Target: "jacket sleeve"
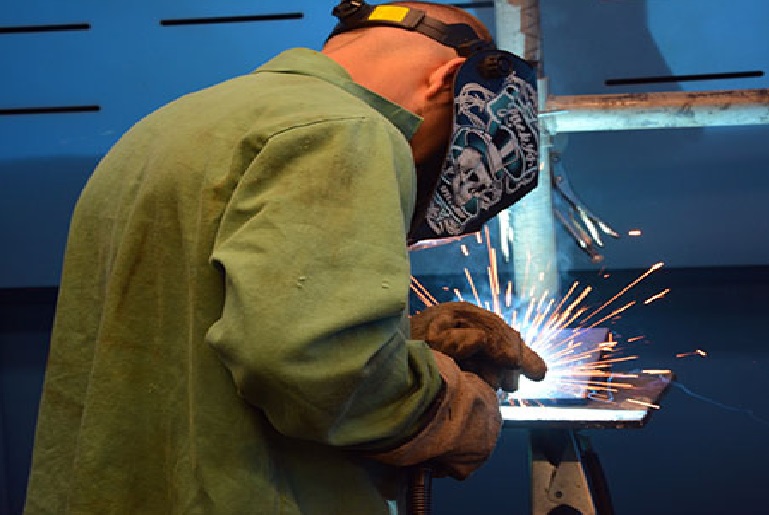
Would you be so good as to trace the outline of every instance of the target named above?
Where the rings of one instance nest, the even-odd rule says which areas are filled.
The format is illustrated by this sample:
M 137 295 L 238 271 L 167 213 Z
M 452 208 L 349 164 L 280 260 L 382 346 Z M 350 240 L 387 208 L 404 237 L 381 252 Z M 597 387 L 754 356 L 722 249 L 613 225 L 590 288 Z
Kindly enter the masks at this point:
M 268 139 L 243 175 L 224 214 L 212 255 L 212 262 L 222 270 L 225 282 L 225 301 L 221 317 L 210 329 L 206 338 L 229 369 L 240 394 L 248 403 L 263 411 L 273 426 L 284 435 L 341 446 L 386 447 L 403 440 L 419 429 L 419 420 L 439 391 L 442 381 L 433 357 L 424 342 L 408 340 L 407 303 L 410 270 L 405 240 L 413 206 L 414 173 L 410 149 L 396 129 L 382 120 L 357 118 L 320 122 L 290 129 Z

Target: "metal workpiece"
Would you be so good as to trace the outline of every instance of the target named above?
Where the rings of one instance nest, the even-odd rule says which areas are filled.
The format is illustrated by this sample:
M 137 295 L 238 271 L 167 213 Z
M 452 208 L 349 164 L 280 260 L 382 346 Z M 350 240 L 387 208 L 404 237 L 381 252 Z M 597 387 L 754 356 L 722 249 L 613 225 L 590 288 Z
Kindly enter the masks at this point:
M 580 132 L 699 127 L 761 125 L 769 124 L 769 89 L 748 89 L 742 90 L 687 92 L 682 91 L 601 95 L 548 96 L 539 114 L 541 127 L 550 134 Z
M 675 378 L 670 370 L 661 371 L 629 373 L 618 373 L 616 378 L 610 377 L 606 380 L 607 384 L 621 383 L 617 391 L 588 393 L 581 402 L 564 402 L 546 403 L 535 400 L 500 406 L 505 427 L 520 429 L 562 429 L 571 430 L 594 429 L 623 429 L 642 428 L 648 423 L 652 415 L 659 407 L 659 403 Z

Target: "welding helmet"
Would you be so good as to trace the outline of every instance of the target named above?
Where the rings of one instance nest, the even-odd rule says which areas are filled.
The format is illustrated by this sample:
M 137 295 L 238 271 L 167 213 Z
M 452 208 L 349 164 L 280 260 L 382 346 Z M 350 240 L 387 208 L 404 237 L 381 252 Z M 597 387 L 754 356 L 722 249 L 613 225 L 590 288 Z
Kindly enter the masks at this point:
M 454 49 L 466 60 L 457 72 L 453 84 L 454 102 L 453 125 L 446 156 L 443 161 L 423 219 L 412 226 L 409 241 L 454 237 L 478 231 L 484 223 L 519 200 L 536 186 L 538 177 L 538 140 L 536 73 L 531 65 L 514 54 L 497 49 L 493 42 L 484 40 L 467 24 L 448 24 L 428 16 L 422 10 L 396 5 L 368 5 L 362 0 L 343 0 L 332 12 L 340 20 L 329 37 L 355 29 L 378 26 L 393 27 L 418 32 Z

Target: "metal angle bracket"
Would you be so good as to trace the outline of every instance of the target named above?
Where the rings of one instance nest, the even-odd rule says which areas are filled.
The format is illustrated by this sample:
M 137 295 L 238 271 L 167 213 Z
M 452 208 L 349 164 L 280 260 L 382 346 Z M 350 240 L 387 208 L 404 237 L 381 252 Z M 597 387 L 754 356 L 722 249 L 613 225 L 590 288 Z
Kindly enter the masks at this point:
M 602 471 L 586 437 L 578 434 L 574 430 L 562 429 L 530 430 L 531 474 L 531 514 L 536 515 L 608 515 L 613 513 Z

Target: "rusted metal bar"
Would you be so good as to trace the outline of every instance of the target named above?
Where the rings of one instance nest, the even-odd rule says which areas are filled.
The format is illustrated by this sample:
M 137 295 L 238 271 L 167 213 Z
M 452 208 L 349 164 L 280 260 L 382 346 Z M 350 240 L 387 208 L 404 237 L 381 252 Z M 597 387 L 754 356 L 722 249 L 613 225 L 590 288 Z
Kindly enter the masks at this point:
M 576 132 L 724 126 L 769 125 L 769 89 L 748 89 L 742 90 L 688 92 L 662 92 L 604 95 L 549 96 L 540 112 L 540 124 L 549 134 Z

